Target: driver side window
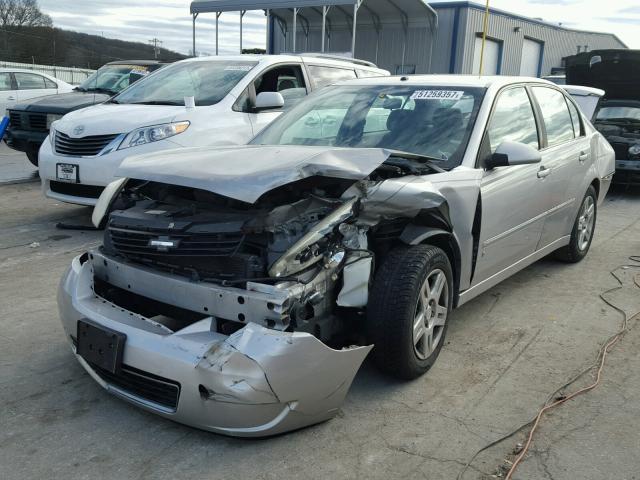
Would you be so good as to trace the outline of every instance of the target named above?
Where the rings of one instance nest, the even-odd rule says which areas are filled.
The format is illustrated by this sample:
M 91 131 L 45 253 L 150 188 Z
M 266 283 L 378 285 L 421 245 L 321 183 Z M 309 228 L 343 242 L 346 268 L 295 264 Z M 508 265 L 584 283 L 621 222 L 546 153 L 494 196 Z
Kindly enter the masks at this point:
M 265 72 L 255 79 L 252 85 L 247 88 L 239 98 L 234 109 L 247 113 L 251 112 L 252 103 L 257 95 L 262 92 L 280 92 L 284 99 L 284 103 L 283 110 L 287 110 L 296 104 L 307 95 L 307 90 L 302 70 L 300 65 L 284 65 L 282 66 L 277 66 Z
M 524 87 L 515 87 L 502 92 L 496 101 L 495 107 L 488 125 L 485 139 L 490 149 L 490 153 L 494 153 L 498 146 L 504 141 L 521 142 L 539 150 L 539 144 L 537 128 L 533 109 L 528 95 Z

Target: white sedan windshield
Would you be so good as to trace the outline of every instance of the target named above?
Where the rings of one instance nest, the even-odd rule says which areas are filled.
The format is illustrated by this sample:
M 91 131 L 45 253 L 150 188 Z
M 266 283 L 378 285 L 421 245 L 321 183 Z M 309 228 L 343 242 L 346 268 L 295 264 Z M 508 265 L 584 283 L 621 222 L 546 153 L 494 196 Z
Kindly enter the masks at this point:
M 386 86 L 347 86 L 327 87 L 314 94 L 278 119 L 253 140 L 252 144 L 275 145 L 304 145 L 361 148 L 377 147 L 403 151 L 438 159 L 444 168 L 452 168 L 460 163 L 485 90 L 480 88 L 441 86 Z

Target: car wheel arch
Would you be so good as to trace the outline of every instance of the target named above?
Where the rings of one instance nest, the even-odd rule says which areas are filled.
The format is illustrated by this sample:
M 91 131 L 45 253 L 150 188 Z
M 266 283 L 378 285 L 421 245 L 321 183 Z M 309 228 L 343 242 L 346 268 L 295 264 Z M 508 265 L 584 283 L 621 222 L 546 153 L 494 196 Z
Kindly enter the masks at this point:
M 461 253 L 459 243 L 453 232 L 436 227 L 419 225 L 414 223 L 409 223 L 404 229 L 399 238 L 400 242 L 409 246 L 422 245 L 420 244 L 436 246 L 440 248 L 447 254 L 452 268 L 454 288 L 453 297 L 453 307 L 455 308 L 458 303 L 460 281 L 461 263 Z

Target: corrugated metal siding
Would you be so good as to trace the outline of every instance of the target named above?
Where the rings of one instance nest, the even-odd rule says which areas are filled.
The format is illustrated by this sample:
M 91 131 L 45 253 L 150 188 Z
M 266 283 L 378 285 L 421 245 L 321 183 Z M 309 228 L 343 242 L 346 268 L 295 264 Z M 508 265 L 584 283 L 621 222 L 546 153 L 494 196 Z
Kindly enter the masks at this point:
M 541 72 L 542 76 L 550 74 L 552 67 L 561 67 L 563 58 L 577 53 L 577 46 L 588 46 L 588 50 L 612 48 L 625 48 L 613 35 L 567 30 L 532 22 L 531 23 L 499 14 L 490 14 L 488 36 L 503 42 L 502 62 L 501 75 L 515 75 L 519 74 L 524 37 L 540 41 L 544 44 L 543 59 Z M 481 33 L 483 28 L 483 18 L 484 14 L 481 10 L 466 8 L 468 15 L 466 24 L 462 31 L 466 33 L 461 43 L 464 43 L 464 55 L 460 69 L 456 73 L 472 74 L 474 48 L 474 39 L 477 33 Z M 521 32 L 514 32 L 515 27 L 520 27 Z
M 402 25 L 399 21 L 383 21 L 379 36 L 372 25 L 358 21 L 355 57 L 371 61 L 380 67 L 389 70 L 392 74 L 402 64 L 404 39 L 405 34 Z M 428 22 L 420 22 L 410 21 L 407 33 L 407 39 L 404 51 L 404 65 L 416 65 L 416 73 L 427 73 L 429 68 L 430 40 L 430 35 Z M 350 25 L 333 22 L 330 31 L 330 39 L 325 42 L 325 51 L 330 52 L 345 53 L 351 50 L 352 31 Z M 315 22 L 310 25 L 308 39 L 305 35 L 299 23 L 296 38 L 296 53 L 306 52 L 319 52 L 321 48 L 321 26 Z M 276 22 L 274 36 L 274 53 L 293 52 L 292 25 L 289 21 L 287 26 L 288 32 L 286 40 L 280 28 Z
M 589 50 L 607 48 L 626 48 L 613 35 L 573 31 L 495 12 L 490 15 L 488 36 L 503 42 L 501 75 L 519 75 L 524 37 L 540 41 L 544 44 L 541 75 L 549 75 L 552 67 L 560 67 L 564 57 L 577 53 L 577 46 L 588 46 Z M 438 15 L 439 28 L 433 45 L 433 57 L 430 73 L 472 73 L 474 49 L 474 39 L 477 33 L 482 32 L 484 10 L 461 4 L 443 6 L 433 5 Z M 372 61 L 393 73 L 402 60 L 404 33 L 398 18 L 384 20 L 379 38 L 370 22 L 359 21 L 356 45 L 356 57 Z M 429 73 L 430 36 L 427 22 L 417 22 L 411 19 L 405 53 L 405 65 L 416 65 L 416 73 Z M 351 48 L 351 27 L 343 22 L 334 22 L 330 42 L 326 43 L 326 52 L 349 52 Z M 297 52 L 319 52 L 321 48 L 320 25 L 312 22 L 307 42 L 299 22 L 296 44 Z M 276 23 L 274 30 L 274 53 L 291 52 L 293 48 L 291 34 L 292 26 L 289 20 L 287 42 Z M 455 32 L 456 12 L 458 12 L 457 33 Z M 521 32 L 515 32 L 514 27 L 521 27 Z

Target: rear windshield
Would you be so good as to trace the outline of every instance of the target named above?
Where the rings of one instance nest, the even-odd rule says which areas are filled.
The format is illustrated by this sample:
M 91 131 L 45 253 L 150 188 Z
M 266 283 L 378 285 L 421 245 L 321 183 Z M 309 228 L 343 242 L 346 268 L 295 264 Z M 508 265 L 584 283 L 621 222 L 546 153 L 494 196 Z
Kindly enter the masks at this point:
M 596 118 L 597 120 L 614 121 L 623 121 L 627 120 L 636 122 L 640 122 L 640 105 L 638 106 L 617 106 L 601 107 L 598 112 Z
M 258 62 L 230 61 L 191 61 L 177 63 L 166 67 L 117 96 L 114 100 L 118 103 L 133 104 L 168 105 L 184 105 L 184 97 L 195 97 L 195 106 L 208 106 L 220 102 L 239 81 L 255 66 Z

